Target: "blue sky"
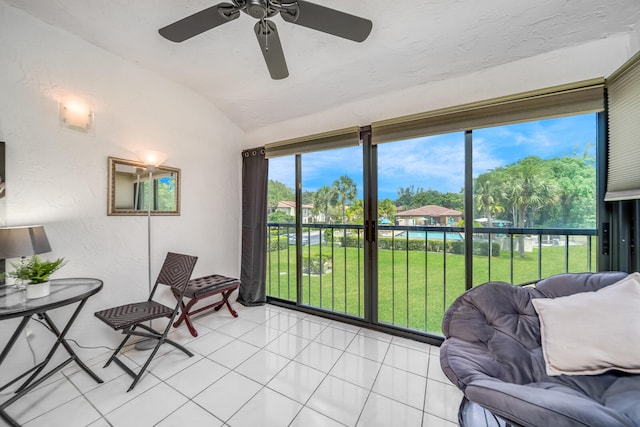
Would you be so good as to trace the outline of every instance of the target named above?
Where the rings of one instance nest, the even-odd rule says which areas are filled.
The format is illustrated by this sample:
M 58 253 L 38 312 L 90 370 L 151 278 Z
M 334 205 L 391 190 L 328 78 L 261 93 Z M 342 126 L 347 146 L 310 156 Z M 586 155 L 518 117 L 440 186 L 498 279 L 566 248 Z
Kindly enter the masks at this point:
M 577 154 L 581 156 L 587 146 L 591 143 L 590 154 L 595 156 L 596 126 L 596 114 L 588 114 L 477 130 L 473 131 L 473 176 L 494 168 L 504 166 L 531 155 L 548 158 Z M 378 177 L 379 199 L 397 199 L 397 188 L 410 186 L 436 189 L 441 192 L 458 192 L 464 186 L 464 133 L 460 132 L 382 144 L 378 145 Z M 362 156 L 360 146 L 307 154 L 302 155 L 303 191 L 315 191 L 323 185 L 329 185 L 342 175 L 348 175 L 358 185 L 359 197 L 362 197 Z M 295 178 L 294 158 L 290 157 L 270 159 L 269 178 L 284 183 L 294 189 Z

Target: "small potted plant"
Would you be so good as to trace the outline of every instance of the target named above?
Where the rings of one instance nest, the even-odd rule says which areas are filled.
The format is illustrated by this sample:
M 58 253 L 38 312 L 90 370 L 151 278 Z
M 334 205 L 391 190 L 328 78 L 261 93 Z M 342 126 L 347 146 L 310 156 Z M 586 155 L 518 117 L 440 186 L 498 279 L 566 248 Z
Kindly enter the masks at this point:
M 15 270 L 8 275 L 15 278 L 19 281 L 26 285 L 26 295 L 27 299 L 31 299 L 43 297 L 49 295 L 49 281 L 50 275 L 65 265 L 64 258 L 59 258 L 53 261 L 43 260 L 35 255 L 28 259 L 23 259 L 18 263 L 11 263 Z

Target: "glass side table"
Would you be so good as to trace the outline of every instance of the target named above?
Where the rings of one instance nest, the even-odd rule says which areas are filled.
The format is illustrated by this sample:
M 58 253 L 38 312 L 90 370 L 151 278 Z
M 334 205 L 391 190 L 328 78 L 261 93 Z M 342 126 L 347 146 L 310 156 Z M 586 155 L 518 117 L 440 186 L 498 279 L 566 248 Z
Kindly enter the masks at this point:
M 73 361 L 98 383 L 104 382 L 95 373 L 82 362 L 64 338 L 89 298 L 101 290 L 103 285 L 101 280 L 89 278 L 71 278 L 69 279 L 57 279 L 51 280 L 50 289 L 50 295 L 41 298 L 31 299 L 25 299 L 24 289 L 8 286 L 0 287 L 0 321 L 21 317 L 22 319 L 0 354 L 0 368 L 5 360 L 8 354 L 29 321 L 35 315 L 41 320 L 56 337 L 44 360 L 34 366 L 7 383 L 0 387 L 0 393 L 15 384 L 20 383 L 14 394 L 0 405 L 0 418 L 12 426 L 20 426 L 17 422 L 6 413 L 5 409 L 47 379 Z M 77 307 L 60 330 L 47 313 L 50 311 L 76 303 Z M 64 348 L 69 356 L 65 361 L 47 371 L 45 369 L 60 346 Z

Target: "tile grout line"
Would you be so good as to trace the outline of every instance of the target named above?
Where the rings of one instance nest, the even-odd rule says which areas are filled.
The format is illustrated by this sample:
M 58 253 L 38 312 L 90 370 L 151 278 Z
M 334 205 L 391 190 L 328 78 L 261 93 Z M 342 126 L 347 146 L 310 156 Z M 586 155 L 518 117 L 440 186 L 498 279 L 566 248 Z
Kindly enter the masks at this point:
M 251 400 L 255 398 L 258 393 L 262 392 L 265 388 L 279 395 L 300 405 L 300 409 L 295 414 L 289 424 L 293 423 L 305 408 L 325 416 L 339 424 L 343 423 L 317 411 L 308 405 L 311 399 L 322 385 L 326 382 L 328 377 L 337 378 L 359 387 L 361 386 L 331 375 L 331 372 L 339 361 L 347 354 L 360 357 L 379 364 L 376 374 L 367 392 L 367 396 L 355 422 L 356 425 L 361 419 L 366 406 L 370 399 L 381 372 L 383 366 L 398 369 L 392 365 L 384 364 L 391 350 L 391 344 L 411 350 L 420 351 L 427 354 L 427 371 L 425 380 L 424 397 L 422 407 L 422 426 L 425 422 L 425 414 L 429 414 L 450 423 L 449 420 L 427 412 L 426 401 L 426 392 L 430 381 L 442 382 L 435 379 L 429 379 L 429 373 L 431 366 L 431 345 L 425 344 L 429 350 L 423 351 L 415 347 L 394 342 L 392 337 L 387 341 L 361 333 L 362 329 L 355 330 L 337 327 L 331 323 L 321 322 L 316 322 L 308 315 L 300 317 L 296 316 L 297 320 L 284 330 L 270 327 L 278 331 L 278 335 L 261 346 L 257 346 L 249 341 L 240 339 L 260 326 L 271 327 L 266 324 L 280 314 L 290 317 L 288 310 L 268 310 L 266 313 L 276 313 L 270 315 L 266 314 L 264 319 L 259 323 L 254 320 L 246 320 L 256 325 L 250 329 L 237 336 L 229 335 L 217 328 L 211 328 L 204 324 L 200 325 L 211 331 L 215 331 L 233 339 L 228 343 L 206 355 L 197 353 L 203 358 L 220 365 L 220 363 L 208 357 L 237 341 L 244 344 L 252 345 L 261 350 L 287 359 L 286 363 L 263 384 L 259 382 L 260 388 L 253 394 L 232 414 L 224 421 L 194 401 L 196 397 L 228 375 L 233 372 L 251 380 L 256 381 L 235 370 L 258 353 L 254 353 L 232 368 L 222 365 L 228 371 L 192 397 L 187 396 L 167 383 L 168 379 L 180 374 L 184 370 L 190 368 L 193 364 L 185 367 L 174 373 L 165 380 L 160 378 L 150 370 L 148 373 L 152 375 L 168 387 L 185 397 L 188 400 L 158 422 L 162 422 L 190 402 L 196 405 L 217 420 L 221 420 L 223 424 L 227 425 L 228 421 L 242 411 Z M 313 343 L 326 346 L 340 351 L 339 355 L 327 371 L 321 370 L 323 377 L 316 387 L 302 403 L 268 386 L 284 370 L 295 362 L 310 369 L 318 370 L 316 367 L 294 360 Z M 386 350 L 379 363 L 377 359 L 371 359 L 360 353 L 354 353 L 347 351 L 359 336 L 379 341 L 387 344 Z M 297 339 L 303 339 L 308 341 L 305 345 L 295 352 L 295 354 L 286 356 L 271 349 L 266 348 L 278 339 L 284 336 L 285 333 Z M 318 340 L 321 334 L 327 331 L 328 327 L 353 335 L 346 344 L 343 349 L 324 344 Z M 292 333 L 303 319 L 321 327 L 319 332 L 307 336 L 303 329 L 302 334 Z M 83 392 L 79 392 L 83 397 L 93 407 L 106 423 L 111 424 L 101 412 L 86 397 Z M 117 407 L 119 408 L 155 388 L 157 384 Z M 389 399 L 412 408 L 416 408 L 403 402 L 389 397 Z M 230 324 L 234 319 L 228 321 L 218 326 L 220 327 Z M 66 380 L 72 382 L 73 386 L 79 391 L 78 387 L 64 374 Z M 405 372 L 414 373 L 405 369 L 399 369 Z
M 355 424 L 357 427 L 357 425 L 360 420 L 373 391 L 373 389 L 380 374 L 381 369 L 384 365 L 384 361 L 391 347 L 390 344 L 389 344 L 385 353 L 384 357 L 383 357 L 375 377 L 364 403 L 364 404 L 359 414 Z

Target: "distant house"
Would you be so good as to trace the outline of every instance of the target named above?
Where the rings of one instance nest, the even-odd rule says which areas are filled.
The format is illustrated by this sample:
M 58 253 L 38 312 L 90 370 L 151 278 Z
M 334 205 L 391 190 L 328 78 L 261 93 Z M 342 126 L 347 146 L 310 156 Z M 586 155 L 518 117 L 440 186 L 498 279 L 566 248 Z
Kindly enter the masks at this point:
M 407 210 L 402 212 L 396 213 L 396 217 L 398 225 L 413 226 L 453 226 L 460 222 L 463 218 L 463 213 L 456 210 L 434 205 L 428 205 L 419 208 Z
M 302 204 L 302 223 L 323 222 L 323 213 L 318 214 L 322 219 L 314 219 L 312 212 L 314 206 L 310 204 Z M 277 205 L 274 211 L 278 211 L 283 212 L 288 215 L 295 217 L 296 204 L 292 201 L 280 201 Z

